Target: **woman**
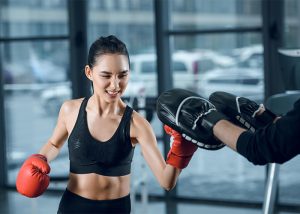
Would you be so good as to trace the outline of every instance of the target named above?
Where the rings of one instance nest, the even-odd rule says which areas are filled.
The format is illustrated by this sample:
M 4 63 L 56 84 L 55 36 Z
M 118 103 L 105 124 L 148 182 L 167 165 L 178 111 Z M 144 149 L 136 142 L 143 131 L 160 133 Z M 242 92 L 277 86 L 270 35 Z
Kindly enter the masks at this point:
M 57 124 L 51 137 L 38 154 L 30 156 L 21 167 L 17 180 L 17 188 L 20 193 L 29 197 L 36 197 L 43 193 L 49 184 L 49 176 L 50 168 L 48 164 L 57 156 L 67 138 L 70 158 L 70 171 L 68 184 L 60 202 L 58 213 L 130 213 L 130 169 L 135 146 L 140 143 L 143 156 L 160 184 L 165 190 L 171 190 L 174 186 L 181 169 L 186 167 L 197 147 L 191 143 L 184 141 L 179 134 L 168 127 L 165 127 L 166 132 L 173 136 L 173 143 L 167 158 L 167 164 L 164 160 L 157 146 L 155 135 L 150 124 L 140 115 L 124 103 L 121 98 L 127 86 L 130 74 L 130 64 L 128 52 L 125 44 L 114 36 L 101 37 L 92 44 L 89 51 L 88 63 L 85 67 L 86 77 L 92 82 L 93 93 L 90 97 L 71 100 L 64 102 L 59 113 Z M 31 169 L 35 172 L 27 174 Z

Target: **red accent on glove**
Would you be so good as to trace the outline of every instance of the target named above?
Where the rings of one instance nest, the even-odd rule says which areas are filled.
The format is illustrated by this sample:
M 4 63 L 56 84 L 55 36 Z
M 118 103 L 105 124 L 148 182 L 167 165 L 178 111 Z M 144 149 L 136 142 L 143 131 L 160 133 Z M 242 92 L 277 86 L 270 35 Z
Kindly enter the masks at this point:
M 47 188 L 49 184 L 50 180 L 49 174 L 51 170 L 46 157 L 40 154 L 33 154 L 24 162 L 18 174 L 16 182 L 16 187 L 19 193 L 23 195 L 31 198 L 40 196 Z
M 194 144 L 184 139 L 179 133 L 168 126 L 164 124 L 164 128 L 165 132 L 173 137 L 173 140 L 171 148 L 167 156 L 167 158 L 166 162 L 176 168 L 181 169 L 186 168 L 189 163 L 194 153 L 197 149 L 198 147 Z

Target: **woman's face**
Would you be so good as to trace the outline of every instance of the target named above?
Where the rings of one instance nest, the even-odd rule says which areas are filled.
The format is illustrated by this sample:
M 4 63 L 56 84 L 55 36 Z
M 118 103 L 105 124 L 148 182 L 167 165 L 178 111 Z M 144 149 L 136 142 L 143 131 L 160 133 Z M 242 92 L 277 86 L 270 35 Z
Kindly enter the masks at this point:
M 108 102 L 110 102 L 118 100 L 124 92 L 127 86 L 129 78 L 129 64 L 127 56 L 118 54 L 105 54 L 99 56 L 96 61 L 95 65 L 91 68 L 87 65 L 85 70 L 87 76 L 93 83 L 94 93 L 98 94 Z

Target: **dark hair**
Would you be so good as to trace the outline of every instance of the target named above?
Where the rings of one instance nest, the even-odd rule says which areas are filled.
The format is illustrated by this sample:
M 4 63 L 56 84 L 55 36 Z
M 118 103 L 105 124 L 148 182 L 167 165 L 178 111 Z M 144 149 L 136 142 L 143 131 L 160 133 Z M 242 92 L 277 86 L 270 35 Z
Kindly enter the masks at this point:
M 110 36 L 98 38 L 91 46 L 89 50 L 88 57 L 88 64 L 91 68 L 95 65 L 97 57 L 104 54 L 118 54 L 127 56 L 129 65 L 130 65 L 130 61 L 128 51 L 126 45 L 114 35 L 110 35 Z

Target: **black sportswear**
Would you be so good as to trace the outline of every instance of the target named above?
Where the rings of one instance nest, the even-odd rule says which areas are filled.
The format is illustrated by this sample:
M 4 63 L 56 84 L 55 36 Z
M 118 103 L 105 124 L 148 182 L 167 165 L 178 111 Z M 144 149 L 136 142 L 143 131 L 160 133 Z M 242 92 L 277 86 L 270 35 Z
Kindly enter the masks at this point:
M 127 106 L 117 129 L 111 138 L 105 142 L 101 142 L 92 137 L 92 136 L 88 129 L 86 107 L 89 98 L 85 98 L 82 102 L 76 122 L 68 140 L 68 144 L 70 163 L 70 172 L 78 174 L 95 173 L 106 176 L 121 176 L 129 174 L 131 170 L 131 164 L 134 152 L 134 148 L 131 143 L 130 134 L 130 122 L 133 109 Z
M 279 163 L 283 163 L 291 159 L 300 153 L 300 99 L 294 103 L 294 108 L 275 122 L 270 124 L 263 128 L 258 129 L 255 133 L 248 131 L 242 133 L 239 137 L 237 143 L 237 151 L 246 158 L 250 161 L 255 164 L 261 165 L 272 162 Z
M 130 195 L 125 196 L 120 198 L 108 200 L 94 200 L 83 197 L 72 192 L 67 189 L 66 189 L 61 199 L 57 213 L 58 214 L 89 214 L 87 213 L 96 214 L 130 214 L 131 209 L 130 196 Z

